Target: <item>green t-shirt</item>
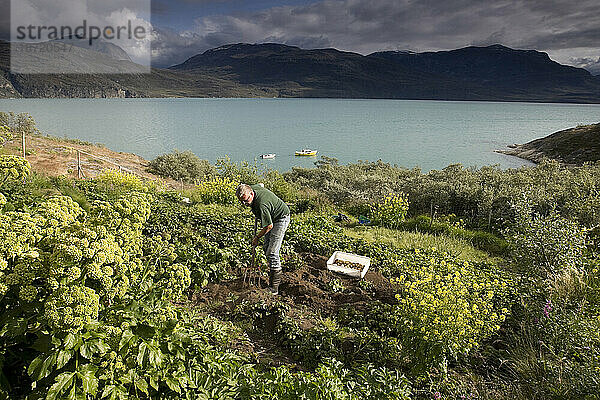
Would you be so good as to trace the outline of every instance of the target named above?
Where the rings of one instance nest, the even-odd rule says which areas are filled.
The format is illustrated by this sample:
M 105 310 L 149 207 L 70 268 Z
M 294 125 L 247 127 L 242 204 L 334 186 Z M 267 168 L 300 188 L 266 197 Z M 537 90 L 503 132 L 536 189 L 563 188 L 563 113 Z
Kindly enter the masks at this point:
M 254 198 L 252 204 L 252 211 L 258 220 L 260 219 L 262 228 L 271 224 L 275 221 L 290 214 L 289 207 L 271 191 L 257 184 L 258 185 L 250 185 L 254 192 Z

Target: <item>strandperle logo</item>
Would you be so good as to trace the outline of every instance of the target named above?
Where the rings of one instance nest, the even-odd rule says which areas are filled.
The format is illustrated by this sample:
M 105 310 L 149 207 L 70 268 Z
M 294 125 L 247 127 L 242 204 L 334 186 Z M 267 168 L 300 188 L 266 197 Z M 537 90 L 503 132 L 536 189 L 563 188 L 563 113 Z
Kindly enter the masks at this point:
M 88 21 L 84 19 L 82 24 L 74 28 L 71 26 L 38 26 L 32 25 L 16 27 L 16 40 L 23 40 L 35 41 L 44 40 L 59 40 L 72 39 L 87 40 L 90 46 L 97 40 L 103 39 L 108 40 L 144 40 L 147 34 L 145 26 L 134 26 L 132 21 L 128 21 L 126 25 L 101 27 L 93 25 L 88 25 Z
M 151 0 L 62 0 L 58 1 L 38 0 L 11 0 L 10 14 L 11 48 L 10 61 L 12 74 L 143 74 L 151 72 L 151 40 L 153 36 L 151 21 Z

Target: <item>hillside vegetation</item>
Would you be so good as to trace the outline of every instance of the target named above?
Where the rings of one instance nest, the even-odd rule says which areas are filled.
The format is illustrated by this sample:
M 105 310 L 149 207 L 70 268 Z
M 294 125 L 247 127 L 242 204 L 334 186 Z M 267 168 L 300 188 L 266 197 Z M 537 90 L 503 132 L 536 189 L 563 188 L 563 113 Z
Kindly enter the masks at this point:
M 539 162 L 545 159 L 554 159 L 562 163 L 576 165 L 580 165 L 586 162 L 595 162 L 600 160 L 600 124 L 594 124 L 590 125 L 583 125 L 556 132 L 546 137 L 534 140 L 525 144 L 512 146 L 511 149 L 498 151 L 504 154 L 515 156 L 536 162 Z
M 324 159 L 313 169 L 295 169 L 284 175 L 222 160 L 204 173 L 204 179 L 185 191 L 171 190 L 160 184 L 108 170 L 91 179 L 48 178 L 31 171 L 27 161 L 16 155 L 0 156 L 0 398 L 55 399 L 418 399 L 597 399 L 600 392 L 600 166 L 565 167 L 553 162 L 506 172 L 491 166 L 470 170 L 457 165 L 425 174 L 377 162 L 341 166 L 331 159 Z M 238 182 L 261 182 L 291 205 L 292 221 L 282 248 L 284 275 L 280 297 L 243 282 L 243 271 L 250 266 L 253 222 L 249 211 L 238 204 L 233 192 Z M 327 272 L 325 260 L 337 249 L 371 257 L 372 266 L 362 281 Z M 266 285 L 266 261 L 259 247 L 261 286 Z M 2 142 L 15 134 L 14 129 L 1 128 Z M 164 159 L 162 164 L 179 162 L 176 157 Z

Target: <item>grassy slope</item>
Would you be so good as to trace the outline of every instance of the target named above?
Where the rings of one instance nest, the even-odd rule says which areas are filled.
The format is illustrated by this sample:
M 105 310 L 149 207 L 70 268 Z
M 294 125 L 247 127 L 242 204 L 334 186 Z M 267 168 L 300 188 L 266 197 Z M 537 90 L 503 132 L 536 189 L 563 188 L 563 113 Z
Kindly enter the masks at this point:
M 113 162 L 132 171 L 137 175 L 145 179 L 162 181 L 171 187 L 182 187 L 179 183 L 169 178 L 165 179 L 146 172 L 147 160 L 135 154 L 113 151 L 100 144 L 94 144 L 74 139 L 60 138 L 45 136 L 27 136 L 26 140 L 27 154 L 26 158 L 31 165 L 33 171 L 48 176 L 62 176 L 77 177 L 77 149 L 86 152 Z M 81 160 L 84 176 L 93 177 L 104 169 L 119 169 L 114 164 L 81 154 Z M 22 155 L 21 139 L 17 138 L 6 144 L 0 152 L 4 154 Z

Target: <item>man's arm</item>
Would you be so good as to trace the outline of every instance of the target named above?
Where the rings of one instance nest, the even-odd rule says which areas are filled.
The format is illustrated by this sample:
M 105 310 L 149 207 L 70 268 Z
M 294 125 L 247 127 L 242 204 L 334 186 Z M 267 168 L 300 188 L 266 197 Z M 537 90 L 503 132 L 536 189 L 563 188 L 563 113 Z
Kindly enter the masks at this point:
M 252 242 L 252 246 L 256 247 L 257 246 L 258 246 L 260 238 L 264 236 L 267 233 L 273 228 L 273 224 L 270 224 L 261 229 L 253 239 Z

